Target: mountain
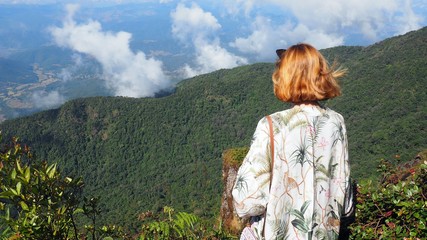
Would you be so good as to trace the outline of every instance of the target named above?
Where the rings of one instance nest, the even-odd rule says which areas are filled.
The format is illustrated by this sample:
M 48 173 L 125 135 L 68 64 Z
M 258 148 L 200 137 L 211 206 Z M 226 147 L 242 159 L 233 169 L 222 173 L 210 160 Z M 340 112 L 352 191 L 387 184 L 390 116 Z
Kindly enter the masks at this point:
M 5 121 L 0 125 L 5 139 L 14 135 L 33 148 L 37 158 L 59 163 L 59 167 L 67 174 L 83 176 L 86 186 L 86 195 L 100 196 L 105 205 L 105 221 L 127 225 L 135 224 L 138 214 L 147 210 L 159 211 L 165 205 L 170 205 L 178 210 L 191 211 L 203 217 L 212 218 L 218 215 L 222 189 L 221 182 L 222 152 L 231 148 L 248 146 L 259 119 L 270 113 L 284 109 L 291 105 L 276 100 L 272 91 L 271 74 L 274 68 L 274 63 L 258 63 L 231 69 L 224 69 L 182 81 L 173 94 L 159 98 L 94 97 L 69 101 L 59 108 L 42 112 L 30 116 Z M 426 131 L 427 94 L 426 90 L 427 80 L 427 28 L 385 40 L 367 47 L 339 47 L 322 50 L 330 61 L 336 59 L 350 71 L 342 81 L 343 96 L 323 103 L 343 114 L 347 124 L 353 178 L 375 178 L 378 160 L 382 158 L 393 159 L 410 159 L 417 153 L 427 148 Z
M 391 158 L 393 154 L 396 159 L 409 159 L 427 146 L 424 135 L 426 131 L 427 95 L 426 87 L 427 79 L 427 38 L 427 27 L 421 30 L 385 40 L 365 48 L 350 49 L 346 48 L 340 49 L 335 54 L 344 56 L 342 64 L 349 69 L 349 74 L 343 82 L 343 96 L 330 103 L 331 107 L 339 110 L 346 118 L 351 150 L 352 168 L 354 172 L 366 177 L 374 173 L 378 158 Z M 351 51 L 350 57 L 345 56 Z

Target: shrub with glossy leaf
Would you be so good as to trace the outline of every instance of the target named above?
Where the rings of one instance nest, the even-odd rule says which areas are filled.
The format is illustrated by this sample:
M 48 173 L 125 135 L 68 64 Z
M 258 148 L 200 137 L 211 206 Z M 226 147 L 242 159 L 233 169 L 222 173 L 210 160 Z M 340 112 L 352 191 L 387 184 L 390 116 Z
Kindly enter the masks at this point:
M 427 239 L 427 158 L 423 157 L 427 152 L 419 154 L 412 164 L 396 167 L 386 161 L 382 160 L 378 170 L 383 175 L 383 180 L 379 186 L 368 180 L 362 181 L 358 187 L 358 191 L 356 215 L 356 222 L 352 224 L 351 228 L 352 232 L 352 239 Z
M 223 231 L 222 226 L 219 226 L 217 230 L 212 227 L 207 227 L 200 218 L 193 214 L 184 212 L 175 213 L 174 209 L 166 205 L 163 209 L 163 214 L 154 214 L 150 211 L 140 214 L 139 219 L 143 222 L 140 234 L 138 240 L 155 239 L 233 239 L 236 238 Z
M 83 209 L 79 207 L 82 203 L 83 181 L 79 178 L 62 177 L 55 164 L 50 165 L 45 161 L 35 161 L 28 146 L 21 146 L 16 137 L 9 144 L 1 146 L 0 155 L 0 237 L 2 239 L 75 239 L 86 236 L 90 232 L 93 240 L 108 236 L 118 236 L 121 230 L 114 226 L 110 227 L 104 226 L 98 229 L 95 226 L 95 215 L 99 214 L 97 201 L 90 206 L 86 203 L 83 204 Z M 91 230 L 83 230 L 76 223 L 76 217 L 79 213 L 88 217 L 92 220 Z
M 56 164 L 48 165 L 45 161 L 41 162 L 33 161 L 31 153 L 28 147 L 22 147 L 15 137 L 9 146 L 5 146 L 4 150 L 0 156 L 0 165 L 1 187 L 0 197 L 2 216 L 2 223 L 8 226 L 12 232 L 30 239 L 66 239 L 70 232 L 76 231 L 73 220 L 73 214 L 78 208 L 78 200 L 81 194 L 83 183 L 80 178 L 74 179 L 68 177 L 62 178 L 57 170 Z

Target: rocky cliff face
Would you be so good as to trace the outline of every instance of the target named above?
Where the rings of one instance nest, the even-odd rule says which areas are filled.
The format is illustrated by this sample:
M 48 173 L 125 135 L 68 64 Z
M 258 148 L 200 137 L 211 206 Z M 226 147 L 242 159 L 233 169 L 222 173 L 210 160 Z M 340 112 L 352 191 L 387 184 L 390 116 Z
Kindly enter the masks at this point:
M 249 148 L 236 148 L 224 151 L 223 156 L 223 167 L 222 171 L 224 191 L 222 196 L 220 212 L 221 219 L 225 230 L 231 233 L 236 234 L 240 233 L 243 228 L 246 224 L 246 221 L 241 219 L 235 214 L 233 205 L 232 192 L 231 194 L 236 178 L 238 169 L 246 154 Z

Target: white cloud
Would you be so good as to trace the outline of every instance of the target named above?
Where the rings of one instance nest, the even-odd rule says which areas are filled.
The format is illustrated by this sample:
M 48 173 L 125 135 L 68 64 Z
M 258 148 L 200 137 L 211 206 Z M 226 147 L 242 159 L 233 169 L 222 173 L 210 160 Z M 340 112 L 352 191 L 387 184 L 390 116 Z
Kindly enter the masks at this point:
M 246 38 L 242 37 L 237 38 L 234 42 L 230 43 L 230 46 L 237 48 L 240 52 L 255 54 L 257 59 L 267 59 L 275 56 L 274 53 L 275 49 L 281 48 L 285 48 L 292 44 L 299 42 L 304 42 L 312 44 L 319 49 L 340 45 L 344 43 L 343 37 L 338 35 L 328 34 L 318 29 L 311 29 L 303 24 L 294 25 L 290 22 L 277 26 L 273 25 L 271 20 L 265 17 L 257 16 L 251 27 L 253 32 Z
M 409 25 L 413 28 L 420 28 L 421 16 L 412 17 L 414 13 L 412 9 L 413 4 L 411 0 L 349 0 L 345 1 L 327 0 L 320 1 L 316 0 L 295 1 L 291 0 L 268 0 L 262 3 L 257 2 L 257 4 L 262 5 L 269 3 L 275 4 L 284 11 L 289 11 L 296 18 L 297 22 L 305 25 L 311 29 L 317 28 L 327 32 L 335 32 L 343 30 L 346 27 L 361 27 L 360 31 L 368 37 L 375 37 L 392 24 L 392 26 L 400 26 Z M 241 6 L 242 11 L 247 11 L 247 5 Z
M 336 46 L 344 44 L 344 37 L 334 33 L 327 33 L 321 30 L 316 29 L 312 29 L 302 24 L 298 24 L 294 29 L 288 29 L 288 34 L 293 35 L 295 39 L 293 41 L 294 43 L 300 41 L 310 43 L 320 49 L 325 48 Z
M 197 38 L 201 37 L 206 38 L 221 27 L 217 20 L 210 12 L 206 12 L 201 9 L 197 4 L 193 3 L 191 7 L 187 7 L 183 4 L 179 3 L 176 8 L 171 14 L 171 17 L 173 21 L 172 28 L 172 34 L 181 41 L 183 42 Z
M 195 44 L 196 58 L 195 57 L 196 67 L 190 67 L 187 63 L 184 68 L 185 76 L 188 77 L 210 72 L 220 69 L 227 68 L 231 68 L 249 63 L 246 58 L 240 57 L 229 52 L 225 49 L 220 46 L 218 40 L 207 43 L 205 39 L 196 39 L 194 43 Z
M 162 70 L 163 63 L 153 58 L 147 58 L 143 52 L 139 51 L 135 53 L 131 50 L 129 44 L 131 37 L 130 33 L 121 31 L 116 33 L 103 31 L 100 22 L 90 20 L 84 24 L 78 24 L 73 20 L 74 12 L 78 9 L 78 5 L 67 5 L 67 10 L 68 14 L 61 28 L 57 27 L 50 28 L 50 31 L 57 45 L 73 49 L 75 51 L 89 55 L 96 59 L 102 66 L 104 78 L 106 82 L 106 86 L 114 91 L 115 95 L 119 96 L 140 97 L 154 96 L 155 93 L 163 89 L 170 87 L 170 82 L 168 78 Z
M 327 0 L 320 1 L 316 0 L 297 1 L 287 0 L 247 1 L 240 0 L 231 2 L 227 0 L 223 0 L 224 5 L 230 5 L 234 12 L 238 9 L 246 14 L 251 13 L 254 20 L 251 26 L 251 33 L 246 36 L 238 36 L 230 45 L 244 52 L 258 54 L 260 58 L 266 57 L 266 52 L 271 53 L 273 49 L 285 44 L 294 44 L 298 42 L 308 42 L 319 48 L 325 48 L 345 44 L 349 37 L 357 35 L 362 36 L 369 42 L 377 41 L 392 35 L 400 34 L 421 28 L 422 17 L 414 12 L 412 0 L 349 0 L 345 1 Z M 283 18 L 277 17 L 271 21 L 259 8 L 268 4 L 276 6 L 276 14 L 283 14 Z M 257 17 L 253 17 L 254 13 Z
M 277 4 L 283 8 L 291 11 L 297 19 L 299 23 L 301 23 L 314 30 L 314 28 L 329 32 L 337 32 L 348 26 L 356 26 L 363 24 L 368 31 L 366 35 L 371 36 L 371 31 L 375 31 L 382 26 L 389 13 L 398 10 L 398 4 L 393 0 L 378 0 L 374 1 L 368 0 L 349 0 L 345 1 L 325 0 L 323 1 L 309 0 L 297 2 L 291 1 L 284 1 L 272 0 Z
M 229 45 L 236 48 L 242 52 L 248 53 L 261 54 L 263 58 L 266 55 L 271 55 L 274 45 L 278 45 L 278 42 L 282 42 L 283 45 L 286 45 L 285 39 L 276 37 L 278 33 L 280 36 L 279 28 L 280 30 L 281 26 L 274 29 L 271 23 L 270 19 L 260 16 L 258 16 L 252 24 L 252 32 L 249 36 L 245 38 L 241 37 L 236 38 L 234 42 Z
M 46 109 L 56 107 L 64 103 L 65 102 L 65 98 L 57 91 L 45 92 L 47 91 L 37 91 L 32 94 L 32 101 L 34 105 L 35 108 L 44 109 Z
M 189 7 L 184 6 L 181 2 L 171 14 L 172 22 L 173 20 L 172 31 L 173 36 L 180 40 L 183 44 L 190 45 L 195 49 L 195 60 L 196 66 L 192 67 L 187 63 L 183 68 L 186 77 L 188 77 L 209 72 L 223 68 L 230 68 L 249 63 L 246 59 L 233 54 L 221 46 L 219 38 L 215 35 L 221 27 L 216 18 L 210 12 L 206 12 L 194 3 Z
M 233 1 L 227 0 L 223 0 L 224 7 L 229 14 L 235 15 L 239 13 L 242 9 L 244 11 L 245 15 L 249 15 L 249 14 L 254 6 L 255 2 L 255 0 L 231 0 Z
M 396 28 L 397 34 L 403 34 L 410 31 L 418 29 L 421 27 L 421 22 L 423 21 L 423 17 L 419 15 L 416 14 L 412 8 L 412 1 L 410 0 L 406 0 L 402 9 L 403 12 L 401 16 L 397 17 L 398 21 L 401 25 Z M 426 5 L 424 2 L 424 8 L 426 8 L 427 3 Z M 422 8 L 423 4 L 419 6 Z

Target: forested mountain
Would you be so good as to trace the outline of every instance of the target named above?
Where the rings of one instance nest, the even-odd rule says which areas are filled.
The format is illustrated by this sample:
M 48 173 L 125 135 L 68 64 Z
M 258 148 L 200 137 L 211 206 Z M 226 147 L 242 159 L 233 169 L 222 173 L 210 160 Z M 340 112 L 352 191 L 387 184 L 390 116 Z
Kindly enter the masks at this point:
M 272 92 L 271 74 L 274 68 L 274 63 L 259 63 L 227 70 L 221 70 L 189 79 L 180 83 L 173 94 L 160 98 L 144 98 L 98 97 L 74 100 L 66 103 L 61 108 L 3 122 L 0 126 L 5 138 L 18 135 L 22 142 L 30 145 L 39 159 L 46 159 L 50 162 L 58 162 L 61 169 L 68 174 L 84 176 L 86 194 L 100 196 L 105 206 L 105 221 L 120 223 L 124 225 L 135 223 L 138 213 L 148 210 L 158 210 L 165 205 L 170 205 L 179 210 L 191 211 L 205 217 L 212 217 L 218 214 L 221 194 L 221 157 L 224 150 L 235 147 L 248 146 L 258 120 L 267 114 L 287 108 L 288 104 L 277 101 Z M 332 62 L 335 58 L 344 67 L 348 68 L 349 74 L 342 80 L 343 96 L 324 103 L 344 115 L 347 124 L 353 175 L 357 179 L 375 176 L 378 160 L 382 158 L 394 158 L 396 154 L 402 159 L 411 159 L 414 155 L 427 147 L 426 130 L 427 96 L 427 27 L 417 31 L 389 39 L 367 47 L 338 47 L 322 51 Z

